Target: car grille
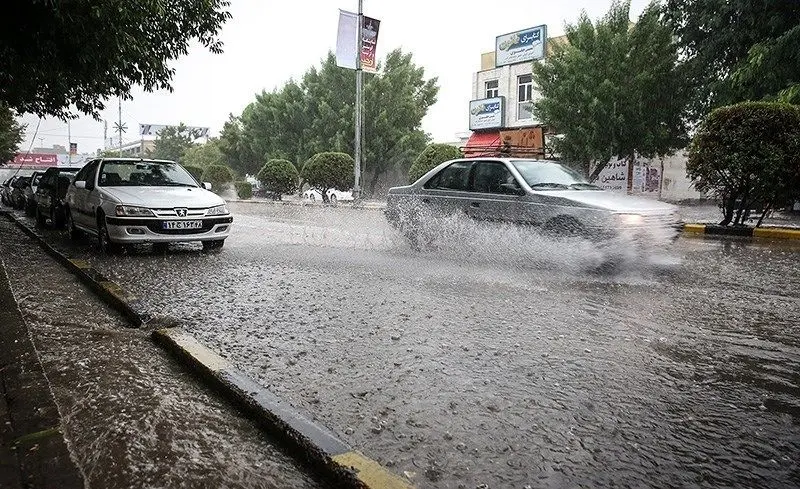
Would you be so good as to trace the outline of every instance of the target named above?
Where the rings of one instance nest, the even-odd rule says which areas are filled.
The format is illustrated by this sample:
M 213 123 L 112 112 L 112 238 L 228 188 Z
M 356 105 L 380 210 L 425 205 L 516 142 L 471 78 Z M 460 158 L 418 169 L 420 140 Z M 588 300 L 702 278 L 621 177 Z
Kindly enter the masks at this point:
M 150 210 L 152 210 L 157 217 L 179 217 L 176 212 L 175 208 L 154 208 Z M 188 208 L 186 217 L 200 217 L 204 216 L 207 211 L 207 208 Z

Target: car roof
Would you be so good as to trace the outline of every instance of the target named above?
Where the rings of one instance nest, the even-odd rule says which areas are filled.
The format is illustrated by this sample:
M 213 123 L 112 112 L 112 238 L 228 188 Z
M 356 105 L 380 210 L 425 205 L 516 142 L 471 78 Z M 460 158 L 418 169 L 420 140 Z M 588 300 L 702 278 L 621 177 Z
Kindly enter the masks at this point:
M 120 161 L 143 162 L 170 163 L 176 163 L 175 161 L 171 160 L 162 159 L 144 158 L 120 157 L 101 157 L 100 160 L 103 161 Z

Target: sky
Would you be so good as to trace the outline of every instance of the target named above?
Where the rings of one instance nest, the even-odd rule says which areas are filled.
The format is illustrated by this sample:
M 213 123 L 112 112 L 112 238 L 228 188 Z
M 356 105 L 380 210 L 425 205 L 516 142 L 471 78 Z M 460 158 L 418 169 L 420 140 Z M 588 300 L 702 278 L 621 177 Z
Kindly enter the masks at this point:
M 173 62 L 176 72 L 172 82 L 174 91 L 145 92 L 139 88 L 133 90 L 133 99 L 122 102 L 122 119 L 128 130 L 123 136 L 123 143 L 138 139 L 138 124 L 177 124 L 181 122 L 191 126 L 210 127 L 212 136 L 217 135 L 230 114 L 239 115 L 260 91 L 279 88 L 290 79 L 299 80 L 308 68 L 319 63 L 329 50 L 335 50 L 339 9 L 357 11 L 357 0 L 292 0 L 231 0 L 231 17 L 219 35 L 224 44 L 224 54 L 214 55 L 198 44 L 191 48 L 189 54 Z M 437 77 L 440 89 L 438 99 L 423 121 L 423 128 L 437 142 L 455 141 L 456 134 L 468 131 L 468 103 L 471 98 L 472 75 L 480 69 L 480 53 L 493 51 L 495 36 L 543 24 L 547 25 L 549 38 L 563 34 L 565 23 L 573 23 L 584 9 L 592 19 L 603 17 L 612 0 L 497 0 L 491 1 L 459 0 L 364 0 L 364 14 L 381 21 L 377 49 L 379 59 L 396 47 L 413 54 L 414 63 L 425 68 L 425 77 Z M 88 117 L 82 117 L 68 124 L 57 119 L 26 115 L 21 118 L 28 126 L 20 151 L 27 151 L 29 147 L 67 145 L 69 132 L 80 153 L 92 153 L 103 146 L 104 123 Z M 100 116 L 108 122 L 109 137 L 118 118 L 118 102 L 112 98 Z M 648 4 L 648 0 L 631 0 L 631 15 L 633 21 Z

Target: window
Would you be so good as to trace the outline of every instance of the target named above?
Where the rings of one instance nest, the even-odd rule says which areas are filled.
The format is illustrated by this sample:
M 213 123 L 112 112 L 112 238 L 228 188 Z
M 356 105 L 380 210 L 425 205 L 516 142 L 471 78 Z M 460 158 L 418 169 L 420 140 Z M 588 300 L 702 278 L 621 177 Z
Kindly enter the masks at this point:
M 504 163 L 496 162 L 487 162 L 477 162 L 475 165 L 473 188 L 474 192 L 491 193 L 509 193 L 502 186 L 502 184 L 512 184 L 516 183 L 515 179 Z
M 434 189 L 460 190 L 465 191 L 469 190 L 469 182 L 470 170 L 473 162 L 469 161 L 459 161 L 451 164 L 442 170 L 434 176 L 425 184 L 425 188 Z
M 493 98 L 499 96 L 499 80 L 490 80 L 485 82 L 485 98 Z
M 100 174 L 99 185 L 107 187 L 118 186 L 153 186 L 198 187 L 192 176 L 184 169 L 174 162 L 139 161 L 116 160 L 105 160 Z
M 93 181 L 94 171 L 97 167 L 99 163 L 99 160 L 94 160 L 83 167 L 77 174 L 74 181 Z M 91 173 L 91 177 L 89 176 Z
M 525 75 L 518 76 L 518 103 L 517 118 L 518 120 L 531 119 L 532 117 L 531 105 L 532 95 L 532 74 L 527 74 Z

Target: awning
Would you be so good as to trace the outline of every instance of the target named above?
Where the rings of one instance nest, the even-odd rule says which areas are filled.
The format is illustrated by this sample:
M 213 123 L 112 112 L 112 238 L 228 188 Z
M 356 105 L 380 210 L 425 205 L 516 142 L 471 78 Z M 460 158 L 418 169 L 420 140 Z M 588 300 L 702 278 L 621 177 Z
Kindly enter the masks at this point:
M 501 140 L 499 131 L 497 132 L 473 132 L 466 144 L 462 149 L 466 158 L 472 157 L 491 156 L 496 154 L 500 148 L 501 144 Z

